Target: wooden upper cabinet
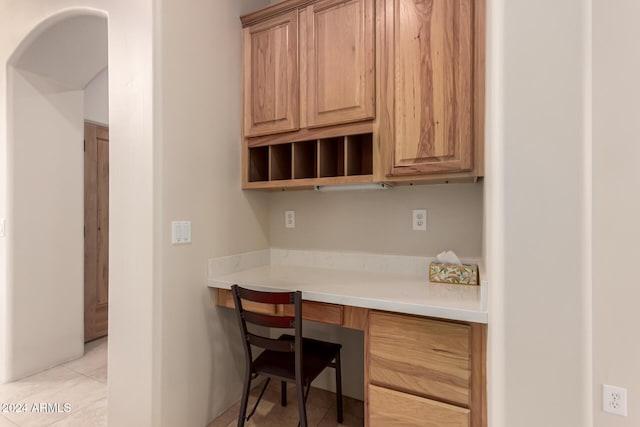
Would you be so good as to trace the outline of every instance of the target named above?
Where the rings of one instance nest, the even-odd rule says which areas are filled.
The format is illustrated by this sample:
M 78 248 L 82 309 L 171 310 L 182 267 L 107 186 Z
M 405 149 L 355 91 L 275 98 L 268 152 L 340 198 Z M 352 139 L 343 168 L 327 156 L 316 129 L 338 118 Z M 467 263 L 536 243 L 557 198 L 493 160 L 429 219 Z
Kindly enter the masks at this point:
M 307 125 L 313 127 L 345 123 L 374 118 L 375 109 L 374 54 L 374 15 L 373 0 L 324 0 L 310 5 L 301 16 L 301 27 L 306 26 L 301 34 L 306 34 L 305 63 L 303 67 L 307 70 L 306 91 Z
M 474 167 L 474 0 L 387 0 L 385 41 L 386 77 L 383 81 L 386 86 L 385 100 L 390 119 L 388 135 L 392 142 L 390 152 L 392 159 L 388 173 L 393 176 L 470 171 Z
M 244 77 L 244 135 L 248 137 L 297 130 L 299 126 L 299 82 L 298 59 L 298 12 L 294 11 L 264 21 L 244 29 Z

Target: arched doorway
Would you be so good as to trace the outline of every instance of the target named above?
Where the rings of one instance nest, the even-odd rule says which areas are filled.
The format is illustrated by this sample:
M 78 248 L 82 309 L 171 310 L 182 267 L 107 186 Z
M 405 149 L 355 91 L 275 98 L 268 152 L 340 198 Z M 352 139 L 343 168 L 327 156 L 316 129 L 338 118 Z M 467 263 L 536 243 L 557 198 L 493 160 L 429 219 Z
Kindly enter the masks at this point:
M 8 257 L 10 321 L 12 333 L 6 354 L 11 379 L 19 378 L 82 356 L 84 349 L 84 233 L 83 150 L 85 110 L 85 87 L 107 68 L 107 20 L 105 14 L 83 10 L 63 12 L 43 22 L 24 40 L 9 61 L 7 71 L 9 202 L 11 222 Z

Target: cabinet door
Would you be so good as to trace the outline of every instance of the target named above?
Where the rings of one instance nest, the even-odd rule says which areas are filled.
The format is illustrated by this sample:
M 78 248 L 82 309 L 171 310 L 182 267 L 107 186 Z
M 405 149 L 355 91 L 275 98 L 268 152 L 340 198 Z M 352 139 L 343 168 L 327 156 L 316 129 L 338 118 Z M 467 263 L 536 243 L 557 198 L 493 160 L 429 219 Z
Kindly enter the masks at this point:
M 393 158 L 391 175 L 468 171 L 473 168 L 473 27 L 474 19 L 473 0 L 393 0 L 392 17 L 393 29 L 387 36 L 387 50 L 391 66 L 386 71 L 393 74 L 394 119 L 392 137 L 394 142 L 392 152 Z
M 285 15 L 279 16 L 244 29 L 243 63 L 244 81 L 244 135 L 248 137 L 297 130 L 299 126 L 298 51 L 298 12 L 294 11 Z
M 470 410 L 424 398 L 372 385 L 369 385 L 368 390 L 369 401 L 368 408 L 368 426 L 373 427 L 401 426 L 430 427 L 470 427 Z
M 309 127 L 337 124 L 373 118 L 375 93 L 374 76 L 374 23 L 373 0 L 324 0 L 309 6 L 306 13 L 307 24 L 306 28 L 307 40 L 306 58 L 307 80 L 307 123 Z

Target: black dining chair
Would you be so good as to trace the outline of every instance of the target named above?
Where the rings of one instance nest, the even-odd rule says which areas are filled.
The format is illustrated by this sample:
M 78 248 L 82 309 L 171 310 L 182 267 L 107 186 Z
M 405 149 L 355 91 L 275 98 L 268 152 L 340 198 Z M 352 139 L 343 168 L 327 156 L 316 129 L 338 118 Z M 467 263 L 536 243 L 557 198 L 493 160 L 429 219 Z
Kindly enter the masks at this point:
M 295 383 L 298 406 L 300 427 L 307 427 L 306 402 L 312 381 L 327 367 L 336 368 L 337 420 L 341 424 L 343 417 L 340 358 L 341 345 L 302 337 L 302 301 L 301 292 L 269 292 L 252 290 L 233 285 L 231 288 L 235 304 L 235 309 L 242 334 L 246 365 L 244 384 L 238 423 L 239 427 L 249 420 L 254 413 L 271 379 L 281 381 L 281 404 L 286 407 L 286 382 Z M 294 315 L 277 315 L 275 309 L 271 315 L 254 311 L 261 305 L 249 304 L 243 305 L 243 300 L 258 303 L 276 305 L 294 305 Z M 251 382 L 260 375 L 266 376 L 267 379 L 251 412 L 246 415 Z M 283 334 L 278 339 L 248 331 L 247 323 L 270 328 L 293 329 L 293 335 Z M 253 358 L 251 345 L 264 349 L 257 357 Z

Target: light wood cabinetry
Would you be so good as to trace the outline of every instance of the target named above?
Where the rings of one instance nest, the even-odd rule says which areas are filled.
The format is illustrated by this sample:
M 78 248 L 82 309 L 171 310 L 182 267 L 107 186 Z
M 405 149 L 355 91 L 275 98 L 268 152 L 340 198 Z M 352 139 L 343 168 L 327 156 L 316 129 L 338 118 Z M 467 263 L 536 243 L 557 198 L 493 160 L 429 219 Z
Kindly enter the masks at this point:
M 372 120 L 375 116 L 375 65 L 374 0 L 323 0 L 315 1 L 291 0 L 276 4 L 241 18 L 244 26 L 244 108 L 243 187 L 264 189 L 311 188 L 315 185 L 343 183 L 372 182 L 374 165 Z
M 315 185 L 386 181 L 400 184 L 471 181 L 483 175 L 484 127 L 484 90 L 485 0 L 287 0 L 241 17 L 244 27 L 244 97 L 243 188 L 264 189 L 311 188 Z M 323 150 L 321 139 L 371 133 L 372 149 L 361 152 L 366 156 L 355 161 L 360 151 Z M 338 168 L 327 171 L 322 166 L 330 151 Z M 359 164 L 362 172 L 350 175 L 346 163 Z M 314 141 L 320 145 L 313 151 L 309 142 Z M 282 143 L 284 148 L 265 149 Z
M 366 370 L 368 400 L 367 413 L 369 426 L 384 425 L 391 419 L 402 420 L 402 425 L 465 426 L 486 427 L 484 392 L 484 325 L 453 322 L 387 312 L 370 311 L 366 341 L 368 356 Z
M 248 137 L 295 130 L 299 128 L 299 87 L 298 64 L 298 13 L 294 11 L 273 18 L 244 29 L 244 135 Z
M 385 427 L 393 425 L 423 427 L 470 427 L 470 410 L 452 405 L 373 385 L 368 385 L 369 411 L 368 426 L 373 427 Z
M 383 17 L 379 32 L 381 48 L 381 138 L 390 142 L 385 148 L 386 174 L 391 177 L 459 172 L 478 174 L 481 160 L 483 121 L 483 101 L 484 57 L 484 0 L 385 0 L 380 2 L 378 11 Z
M 374 117 L 375 100 L 374 85 L 374 13 L 372 0 L 325 0 L 309 5 L 304 15 L 307 21 L 300 24 L 306 26 L 305 30 L 307 43 L 304 47 L 305 52 L 307 77 L 306 86 L 307 125 L 311 127 L 322 126 L 370 119 Z

